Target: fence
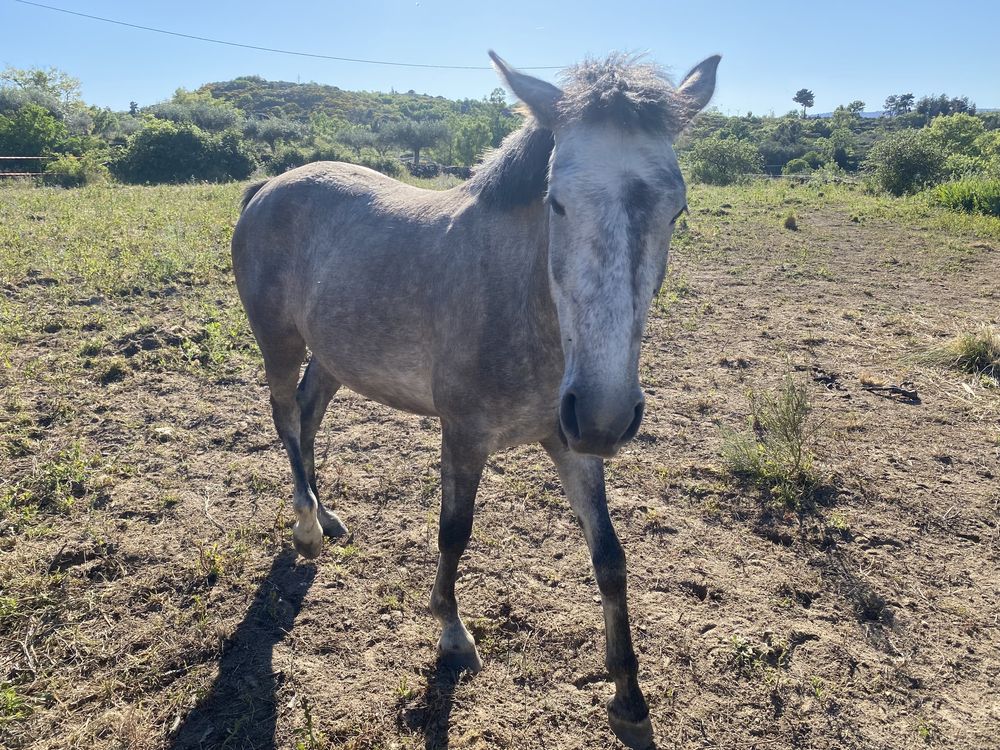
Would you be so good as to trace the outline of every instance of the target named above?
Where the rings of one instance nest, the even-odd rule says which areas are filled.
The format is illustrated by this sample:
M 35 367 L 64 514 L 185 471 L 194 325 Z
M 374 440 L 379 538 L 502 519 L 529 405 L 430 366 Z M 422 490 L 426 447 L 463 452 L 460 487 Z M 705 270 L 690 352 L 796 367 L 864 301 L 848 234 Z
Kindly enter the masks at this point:
M 43 169 L 47 163 L 66 156 L 66 155 L 58 156 L 0 156 L 0 179 L 7 178 L 44 178 L 50 175 Z M 29 167 L 35 167 L 34 171 L 29 171 Z

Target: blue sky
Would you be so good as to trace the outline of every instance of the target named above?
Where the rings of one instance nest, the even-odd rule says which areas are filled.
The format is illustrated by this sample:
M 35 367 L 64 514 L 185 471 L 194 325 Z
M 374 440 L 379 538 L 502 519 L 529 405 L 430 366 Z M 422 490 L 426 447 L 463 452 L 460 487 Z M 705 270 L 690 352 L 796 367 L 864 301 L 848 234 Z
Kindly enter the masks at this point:
M 518 0 L 490 3 L 450 0 L 271 0 L 169 1 L 39 0 L 50 5 L 139 24 L 244 43 L 341 56 L 451 65 L 487 65 L 486 49 L 494 48 L 515 66 L 562 65 L 611 50 L 644 51 L 679 76 L 704 57 L 717 52 L 724 55 L 714 104 L 725 113 L 783 113 L 797 106 L 790 100 L 796 90 L 806 86 L 816 93 L 815 113 L 860 98 L 874 111 L 889 93 L 967 95 L 983 108 L 1000 106 L 1000 2 L 849 1 L 833 2 L 698 2 Z M 123 28 L 0 0 L 0 66 L 56 66 L 81 79 L 86 101 L 123 110 L 132 99 L 144 106 L 169 97 L 177 87 L 195 88 L 201 84 L 255 73 L 269 79 L 315 81 L 352 89 L 414 91 L 451 97 L 484 97 L 498 84 L 492 71 L 432 70 L 377 66 L 294 57 L 209 44 Z M 539 75 L 552 80 L 555 71 L 543 71 Z

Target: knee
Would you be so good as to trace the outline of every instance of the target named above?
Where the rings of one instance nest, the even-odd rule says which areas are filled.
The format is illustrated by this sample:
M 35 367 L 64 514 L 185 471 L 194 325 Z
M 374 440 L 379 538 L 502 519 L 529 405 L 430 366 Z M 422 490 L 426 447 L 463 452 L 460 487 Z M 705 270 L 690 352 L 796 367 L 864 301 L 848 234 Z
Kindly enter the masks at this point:
M 447 518 L 442 517 L 438 538 L 438 545 L 440 553 L 459 555 L 464 554 L 472 529 L 472 514 L 463 514 Z
M 626 565 L 624 551 L 618 540 L 613 537 L 607 540 L 603 540 L 593 549 L 592 560 L 596 579 L 599 589 L 604 596 L 615 596 L 624 591 L 626 586 Z

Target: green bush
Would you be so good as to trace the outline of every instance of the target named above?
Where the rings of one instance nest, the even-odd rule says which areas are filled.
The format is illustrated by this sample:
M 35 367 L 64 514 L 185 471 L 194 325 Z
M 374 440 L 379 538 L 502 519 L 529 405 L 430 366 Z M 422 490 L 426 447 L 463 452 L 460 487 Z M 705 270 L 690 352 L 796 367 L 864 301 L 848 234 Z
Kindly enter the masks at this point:
M 9 117 L 0 115 L 0 155 L 9 156 L 41 156 L 56 150 L 66 139 L 67 131 L 63 122 L 57 119 L 46 109 L 36 104 L 29 103 L 23 106 Z
M 1000 217 L 1000 180 L 995 180 L 980 178 L 967 178 L 935 186 L 931 192 L 932 197 L 935 202 L 952 210 L 970 213 L 978 213 Z
M 122 157 L 112 164 L 112 170 L 119 179 L 133 183 L 164 183 L 203 180 L 217 182 L 246 179 L 256 167 L 256 159 L 249 147 L 236 131 L 230 130 L 217 135 L 210 135 L 193 124 L 151 119 L 137 132 L 131 136 Z
M 110 178 L 110 172 L 105 164 L 101 153 L 94 151 L 85 153 L 82 157 L 64 155 L 47 164 L 44 171 L 52 183 L 65 187 L 74 187 L 105 182 Z
M 945 175 L 946 153 L 939 144 L 924 131 L 905 130 L 888 135 L 872 147 L 865 162 L 866 169 L 878 187 L 896 196 L 916 192 L 943 179 Z
M 808 161 L 803 158 L 796 158 L 789 161 L 782 169 L 782 174 L 789 175 L 808 173 L 812 169 Z
M 738 138 L 722 138 L 711 136 L 694 143 L 687 157 L 690 167 L 691 179 L 708 184 L 727 185 L 744 180 L 749 175 L 763 172 L 763 161 L 761 155 L 753 143 Z
M 304 149 L 285 145 L 278 148 L 267 166 L 267 170 L 269 174 L 276 175 L 281 174 L 288 170 L 296 168 L 312 161 L 310 152 Z
M 381 154 L 373 148 L 362 148 L 359 159 L 350 161 L 356 161 L 362 165 L 380 172 L 387 175 L 395 177 L 401 173 L 402 169 L 402 165 L 400 161 L 393 156 Z

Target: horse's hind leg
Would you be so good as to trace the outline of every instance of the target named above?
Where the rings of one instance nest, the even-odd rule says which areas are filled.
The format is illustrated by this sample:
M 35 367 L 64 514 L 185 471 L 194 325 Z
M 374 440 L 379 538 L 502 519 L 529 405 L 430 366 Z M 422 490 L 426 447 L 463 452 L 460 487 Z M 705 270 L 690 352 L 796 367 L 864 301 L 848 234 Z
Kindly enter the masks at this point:
M 310 362 L 298 387 L 297 398 L 301 416 L 301 452 L 310 487 L 317 500 L 317 517 L 324 534 L 330 537 L 339 537 L 347 534 L 348 530 L 335 513 L 324 507 L 317 486 L 314 451 L 315 437 L 327 407 L 340 385 L 314 357 Z
M 458 564 L 471 535 L 475 496 L 488 453 L 476 440 L 455 432 L 444 423 L 443 430 L 441 472 L 442 502 L 438 542 L 439 558 L 437 573 L 431 597 L 431 611 L 443 627 L 438 647 L 439 658 L 445 666 L 458 670 L 480 671 L 482 663 L 473 638 L 461 621 L 455 594 L 455 585 Z
M 300 367 L 305 355 L 305 342 L 294 328 L 262 331 L 255 328 L 255 333 L 263 355 L 274 424 L 288 455 L 294 482 L 293 507 L 297 518 L 293 531 L 293 541 L 298 552 L 308 558 L 318 557 L 322 550 L 323 533 L 317 517 L 317 500 L 310 485 L 301 447 L 301 414 L 297 393 Z

